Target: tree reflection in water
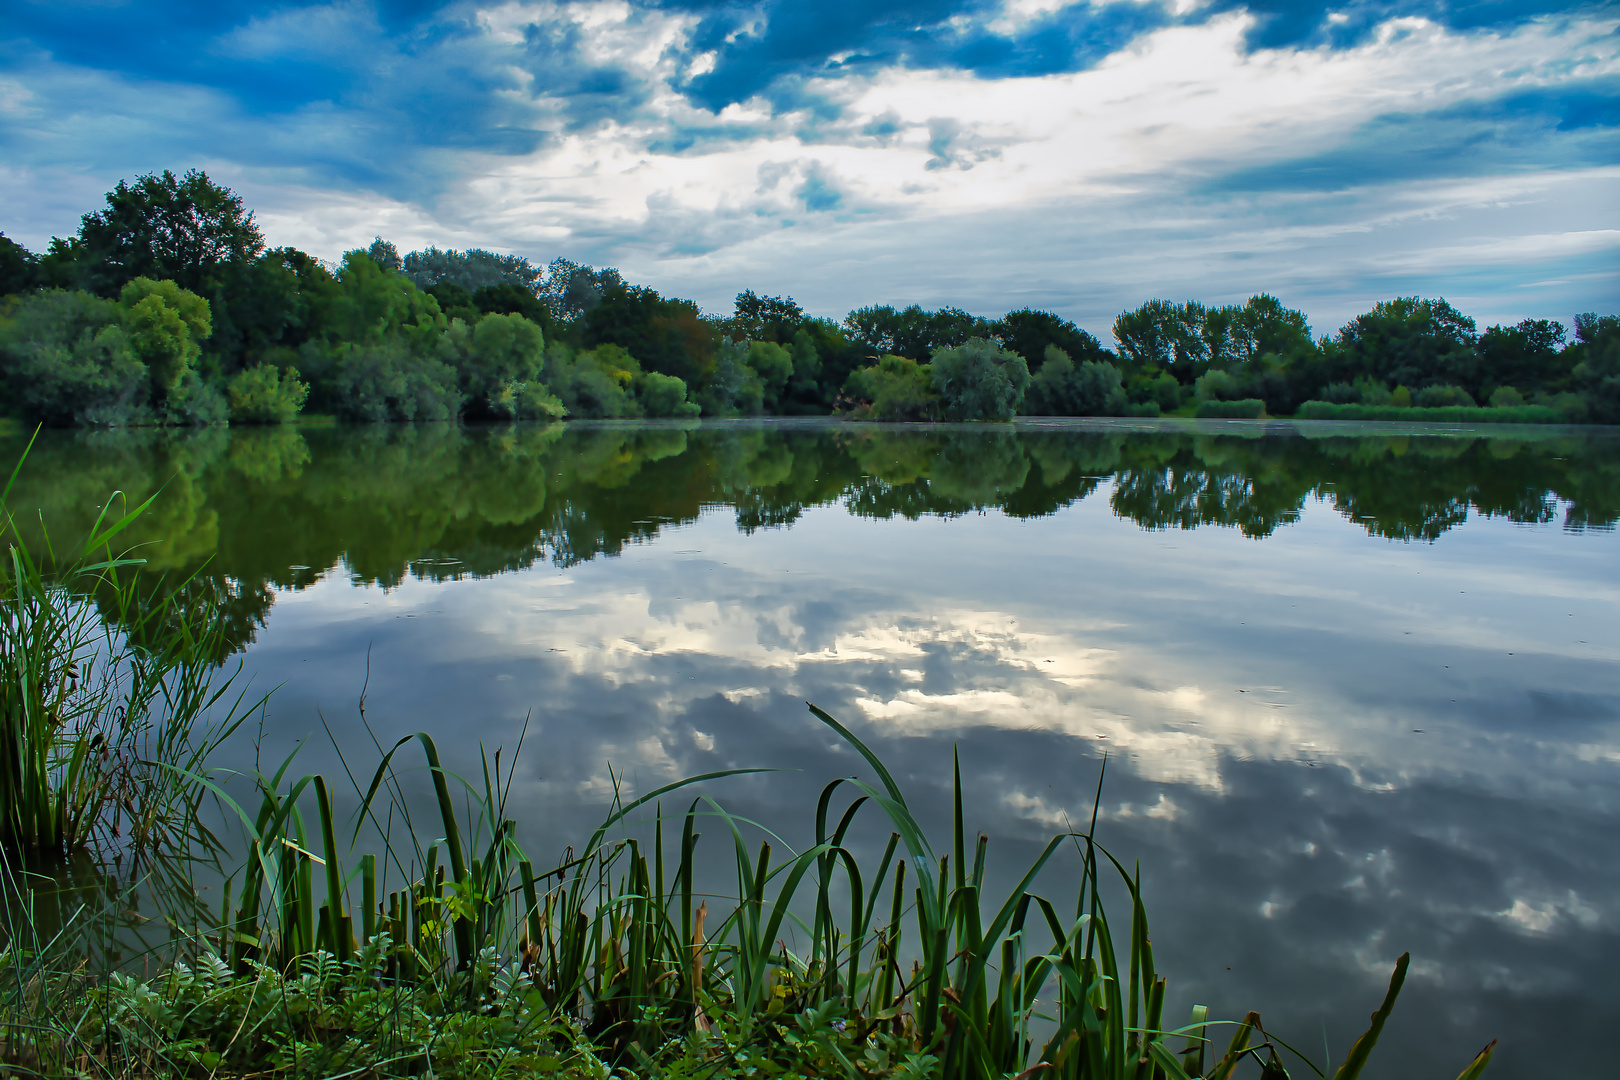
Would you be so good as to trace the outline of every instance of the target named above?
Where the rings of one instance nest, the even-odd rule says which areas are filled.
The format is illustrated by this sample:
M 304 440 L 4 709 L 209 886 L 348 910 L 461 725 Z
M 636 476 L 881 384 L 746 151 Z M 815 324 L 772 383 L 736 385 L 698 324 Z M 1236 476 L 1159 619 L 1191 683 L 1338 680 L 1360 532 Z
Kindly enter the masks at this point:
M 432 580 L 495 575 L 547 560 L 561 567 L 611 555 L 716 506 L 731 507 L 744 532 L 790 524 L 808 508 L 839 503 L 858 516 L 915 518 L 997 510 L 1017 519 L 1049 515 L 1103 490 L 1114 514 L 1151 530 L 1224 526 L 1259 539 L 1297 521 L 1308 499 L 1321 499 L 1370 534 L 1402 541 L 1433 541 L 1474 514 L 1580 530 L 1612 528 L 1620 516 L 1620 439 L 1600 433 L 1527 430 L 1424 434 L 1346 434 L 1346 425 L 1257 425 L 1235 430 L 1108 423 L 930 426 L 728 422 L 719 424 L 583 424 L 471 428 L 441 425 L 45 433 L 32 456 L 14 505 L 36 508 L 56 535 L 84 530 L 109 490 L 136 502 L 163 491 L 135 529 L 152 589 L 185 588 L 190 603 L 224 607 L 231 621 L 230 650 L 242 650 L 263 624 L 278 590 L 298 590 L 340 567 L 357 581 L 393 586 L 409 575 Z

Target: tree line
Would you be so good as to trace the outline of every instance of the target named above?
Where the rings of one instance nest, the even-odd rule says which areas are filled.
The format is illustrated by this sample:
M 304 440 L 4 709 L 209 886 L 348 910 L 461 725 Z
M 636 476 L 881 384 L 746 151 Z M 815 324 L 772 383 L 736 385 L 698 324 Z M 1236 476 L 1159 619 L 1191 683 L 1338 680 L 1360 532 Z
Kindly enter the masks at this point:
M 1315 337 L 1304 315 L 1266 294 L 1229 307 L 1153 300 L 1115 319 L 1112 348 L 1057 314 L 1025 308 L 991 320 L 954 308 L 864 306 L 838 321 L 809 315 L 791 297 L 739 293 L 729 316 L 704 313 L 695 303 L 625 281 L 617 271 L 556 259 L 542 269 L 521 257 L 477 249 L 400 251 L 381 238 L 331 264 L 291 247 L 270 248 L 241 197 L 195 170 L 122 180 L 77 232 L 36 254 L 0 234 L 0 379 L 6 413 L 57 427 L 289 422 L 308 411 L 351 421 L 465 420 L 839 414 L 875 420 L 980 420 L 1035 416 L 1431 416 L 1620 423 L 1620 316 L 1580 314 L 1572 325 L 1535 319 L 1483 330 L 1444 300 L 1402 296 L 1376 305 L 1329 336 Z

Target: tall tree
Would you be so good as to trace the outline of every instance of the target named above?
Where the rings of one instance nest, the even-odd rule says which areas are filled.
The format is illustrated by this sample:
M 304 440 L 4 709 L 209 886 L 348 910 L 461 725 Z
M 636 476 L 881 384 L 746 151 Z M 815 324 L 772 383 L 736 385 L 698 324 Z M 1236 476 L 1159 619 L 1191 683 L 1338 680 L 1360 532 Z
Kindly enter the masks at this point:
M 1120 354 L 1133 368 L 1142 373 L 1167 372 L 1184 385 L 1192 382 L 1208 368 L 1210 356 L 1209 346 L 1203 337 L 1205 309 L 1195 301 L 1183 304 L 1154 299 L 1133 311 L 1123 313 L 1115 320 L 1114 331 Z
M 83 216 L 74 257 L 81 286 L 104 296 L 116 296 L 128 282 L 138 277 L 174 281 L 182 287 L 205 297 L 213 294 L 221 283 L 222 269 L 229 265 L 246 265 L 264 250 L 264 238 L 240 196 L 210 180 L 206 173 L 191 169 L 182 178 L 167 170 L 139 177 L 131 184 L 122 180 L 106 197 L 106 209 Z
M 1468 385 L 1476 380 L 1475 320 L 1463 315 L 1443 299 L 1428 300 L 1413 296 L 1377 303 L 1372 310 L 1346 324 L 1326 352 L 1332 380 L 1350 382 L 1365 376 L 1390 385 L 1404 385 L 1414 389 L 1440 384 Z
M 1110 361 L 1114 358 L 1096 338 L 1073 323 L 1049 312 L 1026 308 L 1010 312 L 991 325 L 991 336 L 1004 347 L 1023 357 L 1032 374 L 1046 361 L 1048 347 L 1060 348 L 1074 363 Z
M 784 344 L 791 342 L 805 320 L 805 311 L 790 297 L 757 295 L 750 289 L 736 295 L 733 316 L 723 324 L 725 332 L 734 339 L 769 342 Z
M 38 258 L 25 247 L 0 234 L 0 296 L 26 292 L 35 288 L 39 282 Z
M 844 320 L 844 327 L 850 337 L 862 343 L 874 354 L 893 354 L 920 361 L 927 360 L 936 349 L 959 346 L 974 338 L 990 337 L 990 326 L 986 321 L 958 308 L 948 307 L 928 312 L 916 304 L 901 310 L 888 306 L 868 307 L 851 311 Z

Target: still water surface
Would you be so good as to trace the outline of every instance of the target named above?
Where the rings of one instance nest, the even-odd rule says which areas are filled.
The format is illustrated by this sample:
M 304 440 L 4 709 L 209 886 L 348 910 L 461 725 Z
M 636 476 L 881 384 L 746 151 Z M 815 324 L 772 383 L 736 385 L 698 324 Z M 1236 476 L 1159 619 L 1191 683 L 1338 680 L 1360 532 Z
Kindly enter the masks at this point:
M 529 727 L 515 794 L 526 847 L 548 855 L 599 821 L 617 775 L 627 792 L 729 765 L 789 769 L 714 786 L 727 806 L 802 842 L 819 787 L 861 764 L 804 710 L 809 699 L 844 720 L 883 754 L 937 840 L 948 839 L 951 748 L 960 749 L 970 825 L 990 835 L 993 868 L 1021 871 L 1051 832 L 1087 820 L 1105 752 L 1100 838 L 1125 860 L 1140 859 L 1160 967 L 1169 974 L 1173 1016 L 1197 1000 L 1230 1017 L 1253 1007 L 1286 1039 L 1341 1054 L 1378 1000 L 1396 955 L 1410 949 L 1414 971 L 1375 1060 L 1381 1076 L 1450 1077 L 1492 1036 L 1503 1039 L 1491 1076 L 1609 1075 L 1620 1010 L 1620 596 L 1620 435 L 1611 430 L 1410 429 L 1371 425 L 1093 421 L 951 428 L 780 422 L 468 430 L 445 427 L 49 435 L 34 451 L 17 506 L 37 504 L 59 528 L 81 527 L 110 490 L 161 495 L 141 527 L 151 570 L 190 574 L 232 614 L 233 641 L 257 690 L 276 687 L 257 750 L 245 739 L 232 754 L 277 762 L 303 739 L 302 768 L 336 768 L 323 721 L 352 756 L 366 757 L 357 699 L 382 738 L 427 729 L 461 768 Z M 1060 866 L 1039 892 L 1069 896 L 1071 871 Z

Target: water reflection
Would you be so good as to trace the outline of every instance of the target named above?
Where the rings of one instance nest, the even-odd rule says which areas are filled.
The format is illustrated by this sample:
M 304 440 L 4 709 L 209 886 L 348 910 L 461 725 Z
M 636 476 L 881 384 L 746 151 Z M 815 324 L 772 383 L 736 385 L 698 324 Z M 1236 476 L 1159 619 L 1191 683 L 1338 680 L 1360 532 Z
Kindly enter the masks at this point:
M 798 770 L 729 782 L 718 796 L 802 842 L 795 819 L 827 778 L 859 768 L 802 709 L 808 698 L 848 720 L 886 756 L 926 821 L 948 821 L 950 747 L 960 745 L 972 812 L 1003 866 L 1018 866 L 1055 826 L 1087 815 L 1101 755 L 1110 752 L 1104 837 L 1142 862 L 1178 1015 L 1196 998 L 1223 1012 L 1256 1005 L 1282 1030 L 1344 1049 L 1400 950 L 1415 953 L 1414 976 L 1380 1048 L 1380 1076 L 1442 1076 L 1496 1034 L 1506 1042 L 1491 1075 L 1601 1074 L 1608 1064 L 1599 1034 L 1620 1010 L 1620 992 L 1604 974 L 1620 961 L 1620 865 L 1613 857 L 1620 748 L 1620 439 L 1588 431 L 1351 437 L 1344 428 L 1087 424 L 916 430 L 776 423 L 462 430 L 444 427 L 51 437 L 36 452 L 22 494 L 61 527 L 82 527 L 107 489 L 163 493 L 144 527 L 153 578 L 197 573 L 198 601 L 228 605 L 253 678 L 279 688 L 258 751 L 271 762 L 313 733 L 302 767 L 337 769 L 321 742 L 324 722 L 345 746 L 369 745 L 352 709 L 369 669 L 368 715 L 386 737 L 427 728 L 463 767 L 476 761 L 477 743 L 509 746 L 532 714 L 531 747 L 517 790 L 526 844 L 539 851 L 580 834 L 610 795 L 609 760 L 631 790 L 733 764 Z M 1531 1041 L 1548 1030 L 1569 1034 L 1553 1051 Z
M 135 530 L 150 571 L 178 582 L 198 572 L 199 602 L 225 606 L 233 615 L 233 647 L 249 644 L 279 590 L 303 588 L 340 563 L 353 580 L 393 587 L 409 576 L 430 580 L 481 577 L 525 568 L 542 559 L 567 567 L 656 537 L 667 527 L 694 521 L 706 506 L 729 506 L 743 532 L 791 524 L 809 508 L 839 504 L 858 517 L 911 519 L 994 510 L 1021 519 L 1047 516 L 1085 499 L 1106 483 L 1111 512 L 1151 530 L 1227 526 L 1258 539 L 1297 522 L 1308 501 L 1320 499 L 1373 536 L 1432 542 L 1474 514 L 1534 525 L 1560 521 L 1567 530 L 1611 529 L 1620 517 L 1620 440 L 1581 433 L 1349 436 L 1330 425 L 1271 425 L 1287 434 L 1211 433 L 1083 423 L 1012 428 L 879 428 L 832 424 L 711 426 L 581 425 L 473 430 L 437 425 L 334 429 L 205 430 L 177 435 L 143 430 L 44 436 L 14 499 L 59 530 L 82 531 L 110 490 L 137 502 L 163 492 Z

